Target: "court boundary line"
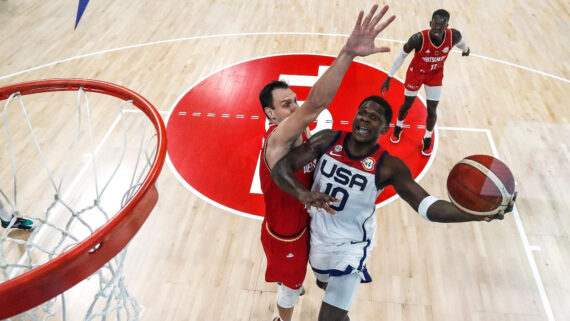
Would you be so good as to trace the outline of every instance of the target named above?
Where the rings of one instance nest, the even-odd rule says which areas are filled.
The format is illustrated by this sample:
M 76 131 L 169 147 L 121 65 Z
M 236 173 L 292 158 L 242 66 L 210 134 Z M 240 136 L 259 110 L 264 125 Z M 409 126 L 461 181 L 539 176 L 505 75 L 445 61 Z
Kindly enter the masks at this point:
M 219 38 L 230 37 L 265 36 L 285 35 L 308 36 L 316 36 L 339 37 L 348 38 L 350 35 L 334 33 L 302 32 L 247 32 L 245 33 L 233 33 L 193 36 L 162 40 L 148 42 L 97 51 L 90 53 L 62 59 L 52 62 L 33 67 L 6 75 L 0 76 L 0 80 L 2 80 L 25 73 L 62 63 L 98 55 L 117 51 L 161 44 L 185 41 L 190 40 L 195 40 Z M 469 54 L 471 56 L 490 61 L 503 64 L 520 69 L 565 82 L 570 84 L 570 80 L 565 78 L 528 67 L 498 59 L 476 54 Z M 398 43 L 405 43 L 405 41 L 387 38 L 377 38 L 374 40 Z M 461 51 L 454 49 L 451 52 L 460 53 Z
M 541 247 L 534 245 L 530 245 L 527 234 L 525 230 L 516 205 L 515 203 L 512 211 L 516 226 L 520 236 L 536 284 L 548 321 L 556 321 L 543 283 L 542 278 L 538 270 L 537 264 L 532 252 Z M 492 151 L 494 157 L 500 159 L 500 157 L 490 130 L 488 129 L 469 128 L 451 127 L 439 127 L 440 130 L 461 131 L 481 132 L 485 133 Z
M 112 52 L 161 44 L 192 40 L 231 37 L 260 36 L 285 35 L 310 36 L 349 37 L 345 34 L 304 32 L 252 32 L 248 33 L 237 33 L 194 36 L 177 38 L 143 43 L 102 50 L 86 54 L 65 58 L 5 75 L 0 77 L 0 81 L 6 79 L 29 72 L 67 62 Z M 545 310 L 546 315 L 549 321 L 555 321 L 555 319 L 547 297 L 545 289 L 532 253 L 534 246 L 529 245 L 528 239 L 517 208 L 515 204 L 513 211 L 513 215 L 527 255 Z M 502 60 L 476 54 L 470 54 L 470 56 L 506 65 L 565 82 L 570 83 L 568 79 L 517 64 L 512 63 Z M 485 132 L 494 156 L 500 158 L 492 136 L 490 129 L 463 128 L 447 127 L 438 127 L 442 130 L 459 130 L 481 132 Z M 385 38 L 376 38 L 376 40 L 398 43 L 405 43 L 405 41 Z M 451 52 L 461 52 L 455 49 Z M 389 199 L 379 204 L 390 201 Z M 169 160 L 167 157 L 167 164 Z

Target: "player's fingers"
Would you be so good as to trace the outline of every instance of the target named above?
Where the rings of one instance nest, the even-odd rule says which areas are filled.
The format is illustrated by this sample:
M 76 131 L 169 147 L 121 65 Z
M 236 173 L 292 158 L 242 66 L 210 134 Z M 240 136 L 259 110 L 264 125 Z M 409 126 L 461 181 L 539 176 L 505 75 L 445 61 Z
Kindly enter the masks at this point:
M 356 28 L 361 26 L 364 13 L 365 12 L 361 11 L 360 10 L 359 15 L 356 22 L 355 27 Z
M 388 10 L 389 6 L 387 5 L 385 5 L 378 14 L 373 18 L 371 22 L 371 26 L 376 26 L 376 25 L 382 18 Z
M 379 26 L 375 28 L 375 32 L 376 36 L 378 34 L 394 21 L 396 17 L 397 16 L 393 15 L 386 20 L 387 21 L 382 22 Z
M 336 212 L 331 207 L 327 205 L 326 204 L 323 208 L 326 212 L 332 215 L 335 215 Z
M 373 17 L 376 10 L 377 10 L 378 6 L 376 3 L 371 9 L 364 20 L 363 24 L 364 26 L 368 26 L 370 23 Z
M 382 47 L 377 47 L 375 48 L 375 52 L 379 53 L 384 52 L 389 52 L 392 50 L 388 47 L 384 46 Z

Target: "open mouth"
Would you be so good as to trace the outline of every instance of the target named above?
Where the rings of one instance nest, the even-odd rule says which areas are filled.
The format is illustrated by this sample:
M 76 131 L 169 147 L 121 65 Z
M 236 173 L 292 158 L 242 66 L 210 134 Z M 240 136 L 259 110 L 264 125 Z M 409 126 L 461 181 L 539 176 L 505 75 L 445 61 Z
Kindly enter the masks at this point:
M 356 132 L 362 135 L 366 135 L 368 132 L 368 128 L 364 126 L 357 126 L 355 129 Z

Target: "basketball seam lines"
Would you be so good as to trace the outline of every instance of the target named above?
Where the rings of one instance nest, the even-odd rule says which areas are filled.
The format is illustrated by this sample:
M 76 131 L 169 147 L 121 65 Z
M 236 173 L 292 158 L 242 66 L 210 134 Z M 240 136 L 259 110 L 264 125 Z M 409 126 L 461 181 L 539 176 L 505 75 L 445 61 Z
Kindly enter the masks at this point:
M 461 184 L 461 182 L 457 180 L 453 181 L 458 185 L 462 187 L 465 191 L 470 192 L 468 193 L 475 195 L 479 195 L 474 191 L 473 191 L 466 186 L 465 184 Z M 490 201 L 486 199 L 481 198 L 480 200 L 486 203 L 491 204 L 495 204 L 495 202 Z M 500 205 L 496 207 L 498 207 L 502 205 L 501 203 Z M 493 209 L 496 210 L 496 209 L 497 208 Z
M 483 216 L 492 215 L 496 214 L 497 209 L 502 209 L 503 206 L 501 205 L 496 208 L 496 209 L 489 211 L 484 212 L 476 211 L 471 210 L 466 208 L 462 206 L 448 193 L 448 195 L 453 204 L 461 210 L 470 214 L 478 216 Z
M 502 195 L 502 199 L 501 206 L 507 206 L 509 201 L 510 203 L 509 194 L 505 186 L 495 173 L 493 173 L 490 169 L 483 165 L 478 162 L 468 159 L 462 159 L 459 163 L 465 164 L 470 166 L 478 170 L 489 178 L 490 181 L 495 185 Z

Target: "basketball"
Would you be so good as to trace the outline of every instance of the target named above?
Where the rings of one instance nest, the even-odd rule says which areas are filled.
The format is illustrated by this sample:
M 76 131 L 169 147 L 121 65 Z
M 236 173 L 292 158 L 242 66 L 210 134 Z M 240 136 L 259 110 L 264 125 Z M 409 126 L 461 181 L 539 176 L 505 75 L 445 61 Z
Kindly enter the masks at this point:
M 501 210 L 506 209 L 513 196 L 515 188 L 514 178 L 509 168 L 501 161 L 491 156 L 485 155 L 473 155 L 465 158 L 456 164 L 451 170 L 448 176 L 447 183 L 448 196 L 451 202 L 461 211 L 469 215 L 484 216 L 495 215 Z

